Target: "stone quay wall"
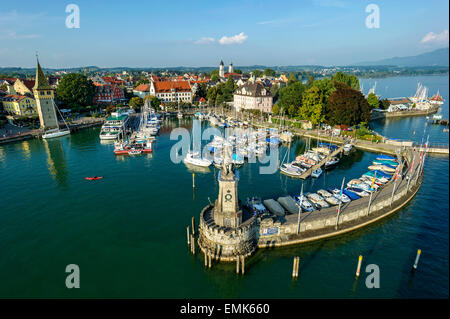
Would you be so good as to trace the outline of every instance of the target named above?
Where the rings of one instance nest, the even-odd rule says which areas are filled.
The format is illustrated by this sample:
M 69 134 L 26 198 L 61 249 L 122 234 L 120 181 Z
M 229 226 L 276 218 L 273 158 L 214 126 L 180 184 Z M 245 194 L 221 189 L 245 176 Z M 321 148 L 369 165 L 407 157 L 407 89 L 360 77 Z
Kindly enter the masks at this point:
M 221 227 L 215 223 L 212 217 L 212 212 L 215 205 L 208 205 L 201 211 L 200 218 L 198 243 L 201 250 L 205 253 L 212 254 L 214 259 L 222 261 L 234 261 L 238 255 L 246 257 L 251 255 L 256 250 L 257 244 L 257 237 L 258 229 L 255 216 L 249 219 L 236 228 Z
M 284 223 L 275 223 L 271 224 L 270 219 L 261 225 L 258 241 L 258 247 L 263 248 L 290 245 L 321 239 L 334 236 L 364 227 L 389 215 L 397 211 L 405 205 L 412 199 L 419 189 L 423 178 L 423 174 L 420 170 L 416 153 L 416 161 L 411 172 L 410 167 L 406 166 L 406 173 L 403 177 L 399 175 L 397 182 L 391 181 L 384 188 L 373 195 L 369 212 L 369 197 L 364 197 L 341 206 L 341 212 L 337 221 L 337 206 L 321 210 L 308 213 L 301 213 L 300 222 L 300 231 L 297 235 L 297 230 L 299 226 L 298 219 L 298 214 L 288 215 Z M 264 228 L 268 227 L 278 228 L 277 233 L 270 235 L 264 235 Z M 407 161 L 411 162 L 411 151 L 407 157 Z M 394 195 L 392 196 L 394 185 L 395 189 Z

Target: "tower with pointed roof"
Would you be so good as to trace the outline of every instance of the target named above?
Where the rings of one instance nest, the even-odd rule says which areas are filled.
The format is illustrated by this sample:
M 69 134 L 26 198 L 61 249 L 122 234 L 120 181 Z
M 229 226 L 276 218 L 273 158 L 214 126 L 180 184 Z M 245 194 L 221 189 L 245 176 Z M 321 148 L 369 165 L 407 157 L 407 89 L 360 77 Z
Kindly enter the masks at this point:
M 229 65 L 228 72 L 229 73 L 233 73 L 233 65 L 232 61 Z
M 224 64 L 222 60 L 221 61 L 219 67 L 219 75 L 220 77 L 224 77 Z
M 45 130 L 59 128 L 57 116 L 56 111 L 54 105 L 54 94 L 53 90 L 43 72 L 38 59 L 37 60 L 37 67 L 36 71 L 35 84 L 33 88 L 33 93 L 36 101 L 36 105 L 38 112 L 40 123 L 41 129 Z

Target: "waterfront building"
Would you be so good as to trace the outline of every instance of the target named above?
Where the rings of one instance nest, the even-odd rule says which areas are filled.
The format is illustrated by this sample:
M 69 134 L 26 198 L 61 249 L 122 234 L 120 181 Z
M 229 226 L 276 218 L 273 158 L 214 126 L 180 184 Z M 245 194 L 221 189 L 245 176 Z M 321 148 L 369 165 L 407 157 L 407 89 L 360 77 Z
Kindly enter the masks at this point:
M 273 102 L 273 98 L 269 90 L 266 89 L 262 84 L 258 83 L 251 83 L 249 82 L 237 88 L 233 96 L 234 99 L 233 104 L 237 111 L 248 109 L 259 110 L 263 112 L 271 112 Z
M 21 79 L 17 79 L 14 83 L 14 91 L 19 95 L 27 95 L 32 96 L 33 94 L 33 88 L 34 82 L 33 80 Z
M 114 103 L 119 102 L 125 100 L 124 92 L 118 84 L 114 83 L 109 83 L 103 80 L 103 83 L 97 82 L 93 82 L 95 87 L 96 91 L 93 101 L 94 104 L 99 103 Z
M 149 84 L 142 84 L 136 87 L 133 91 L 134 94 L 142 98 L 148 95 L 155 96 L 163 102 L 167 102 L 192 103 L 193 99 L 193 92 L 195 89 L 193 85 L 188 81 L 183 80 L 179 80 L 173 81 L 174 80 L 155 81 L 153 77 L 152 77 Z
M 33 91 L 36 102 L 36 106 L 38 113 L 40 121 L 40 125 L 41 129 L 45 130 L 50 129 L 55 129 L 59 128 L 59 125 L 56 112 L 56 106 L 54 102 L 54 92 L 43 72 L 38 60 L 37 61 L 37 67 L 36 72 L 35 83 L 33 87 Z
M 4 111 L 11 115 L 24 116 L 29 116 L 36 115 L 37 111 L 35 99 L 28 96 L 22 95 L 15 95 L 7 94 L 1 99 L 3 104 Z

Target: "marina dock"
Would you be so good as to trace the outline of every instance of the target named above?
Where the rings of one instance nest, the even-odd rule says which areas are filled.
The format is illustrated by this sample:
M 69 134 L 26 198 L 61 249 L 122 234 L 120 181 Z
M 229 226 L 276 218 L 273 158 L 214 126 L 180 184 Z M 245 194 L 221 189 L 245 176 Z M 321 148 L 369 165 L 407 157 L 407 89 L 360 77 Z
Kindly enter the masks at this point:
M 301 174 L 300 178 L 302 179 L 306 179 L 316 170 L 322 167 L 328 160 L 342 152 L 345 144 L 345 141 L 344 143 L 331 153 L 322 159 L 318 164 L 314 165 L 310 168 Z

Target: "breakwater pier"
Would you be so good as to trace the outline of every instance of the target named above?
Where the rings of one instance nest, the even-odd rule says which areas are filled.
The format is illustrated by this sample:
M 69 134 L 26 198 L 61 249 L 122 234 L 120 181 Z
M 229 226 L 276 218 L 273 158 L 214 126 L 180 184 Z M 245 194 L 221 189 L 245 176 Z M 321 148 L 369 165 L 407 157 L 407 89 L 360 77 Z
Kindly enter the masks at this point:
M 394 177 L 371 196 L 361 198 L 341 205 L 310 212 L 302 212 L 280 216 L 256 215 L 237 204 L 228 211 L 229 222 L 219 216 L 225 202 L 232 199 L 236 201 L 237 191 L 237 179 L 233 184 L 231 193 L 233 197 L 229 197 L 230 192 L 224 188 L 219 179 L 219 197 L 217 201 L 204 207 L 200 214 L 198 245 L 203 253 L 214 260 L 228 262 L 242 262 L 242 258 L 248 258 L 258 249 L 270 248 L 291 245 L 295 245 L 335 236 L 363 228 L 393 214 L 403 207 L 413 198 L 420 188 L 423 177 L 423 168 L 422 161 L 419 161 L 421 151 L 407 148 L 402 150 L 398 149 L 397 156 L 400 161 L 397 177 Z

